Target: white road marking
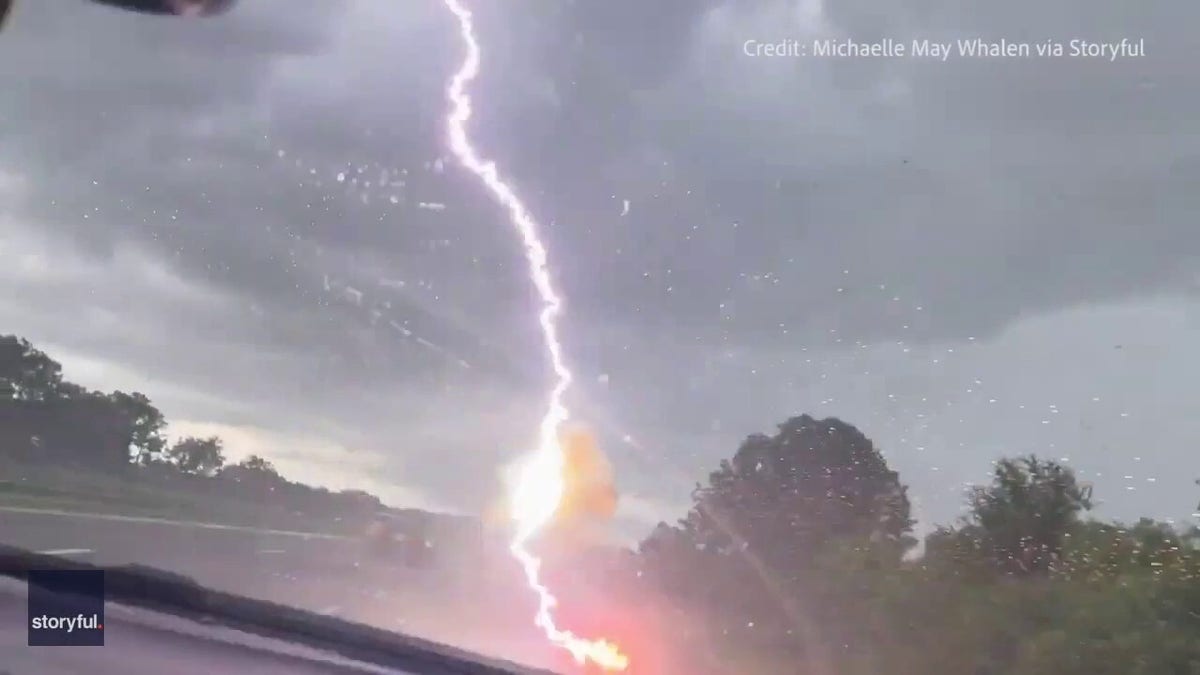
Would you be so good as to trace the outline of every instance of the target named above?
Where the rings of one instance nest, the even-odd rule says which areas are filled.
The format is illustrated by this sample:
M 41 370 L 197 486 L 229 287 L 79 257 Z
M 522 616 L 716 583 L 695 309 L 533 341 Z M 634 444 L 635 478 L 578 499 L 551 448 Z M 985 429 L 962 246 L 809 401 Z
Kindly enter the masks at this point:
M 72 555 L 76 555 L 92 553 L 95 552 L 91 549 L 52 549 L 50 550 L 36 551 L 40 555 L 63 556 Z
M 261 549 L 256 552 L 262 554 L 285 554 L 287 551 L 280 549 Z
M 162 518 L 65 511 L 61 510 L 8 506 L 0 506 L 0 512 L 17 513 L 121 522 L 147 524 L 157 524 L 236 532 L 298 537 L 308 539 L 339 540 L 353 539 L 347 536 L 318 533 L 260 528 L 205 522 L 171 520 Z

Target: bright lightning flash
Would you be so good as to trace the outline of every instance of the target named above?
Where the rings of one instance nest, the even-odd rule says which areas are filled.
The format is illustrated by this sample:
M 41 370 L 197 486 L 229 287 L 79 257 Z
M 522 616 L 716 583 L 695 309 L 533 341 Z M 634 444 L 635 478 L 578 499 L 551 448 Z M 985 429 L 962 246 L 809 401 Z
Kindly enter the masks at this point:
M 539 578 L 540 561 L 528 548 L 530 541 L 554 516 L 564 496 L 564 454 L 560 445 L 559 428 L 570 417 L 562 399 L 572 380 L 559 339 L 556 320 L 563 303 L 553 286 L 547 266 L 547 251 L 539 236 L 537 223 L 511 187 L 501 178 L 494 162 L 482 158 L 471 143 L 466 128 L 472 112 L 470 96 L 466 92 L 467 86 L 480 73 L 481 51 L 475 35 L 471 12 L 457 0 L 445 0 L 446 6 L 458 19 L 466 56 L 461 68 L 452 78 L 447 93 L 453 107 L 448 116 L 449 143 L 453 154 L 471 172 L 477 176 L 496 199 L 507 209 L 512 223 L 523 240 L 531 277 L 543 303 L 539 318 L 555 377 L 547 411 L 541 423 L 538 447 L 522 467 L 511 498 L 511 515 L 517 528 L 509 549 L 523 567 L 528 583 L 538 596 L 539 607 L 534 621 L 551 642 L 569 651 L 580 665 L 589 661 L 607 670 L 619 671 L 628 668 L 628 658 L 613 644 L 605 640 L 588 640 L 558 627 L 552 614 L 557 600 Z

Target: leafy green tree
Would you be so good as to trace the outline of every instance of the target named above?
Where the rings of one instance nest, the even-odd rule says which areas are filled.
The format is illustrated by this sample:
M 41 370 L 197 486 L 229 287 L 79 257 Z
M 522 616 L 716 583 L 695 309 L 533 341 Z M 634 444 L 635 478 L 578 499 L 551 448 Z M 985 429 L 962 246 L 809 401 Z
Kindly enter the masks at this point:
M 913 542 L 910 535 L 913 523 L 906 489 L 870 440 L 854 427 L 834 418 L 819 420 L 805 414 L 785 421 L 775 436 L 755 435 L 747 438 L 731 460 L 724 461 L 693 494 L 694 506 L 675 528 L 662 524 L 639 548 L 647 566 L 674 596 L 704 603 L 713 619 L 712 633 L 720 636 L 727 649 L 777 654 L 806 662 L 808 671 L 827 672 L 833 667 L 825 646 L 842 642 L 828 634 L 837 629 L 821 600 L 820 557 L 826 552 L 852 540 L 871 547 L 877 557 L 895 566 Z
M 131 459 L 137 464 L 144 465 L 161 458 L 166 447 L 166 441 L 161 434 L 167 423 L 164 416 L 152 403 L 147 396 L 139 392 L 128 393 L 116 391 L 107 396 L 112 403 L 115 414 L 119 415 L 129 430 Z
M 23 411 L 27 432 L 34 438 L 38 456 L 44 461 L 76 463 L 107 471 L 120 471 L 128 468 L 133 431 L 129 420 L 120 412 L 107 395 L 80 389 L 71 395 L 43 401 L 26 402 Z
M 271 462 L 257 455 L 250 455 L 249 457 L 233 466 L 239 468 L 249 471 L 266 474 L 279 475 Z
M 268 490 L 285 485 L 287 481 L 279 473 L 271 462 L 257 455 L 251 455 L 240 462 L 223 466 L 218 475 L 224 480 L 234 482 L 254 491 Z
M 12 335 L 0 336 L 0 452 L 7 456 L 30 460 L 46 453 L 46 441 L 62 423 L 52 419 L 61 409 L 55 406 L 63 387 L 61 365 L 26 340 Z
M 964 526 L 957 533 L 960 540 L 974 545 L 975 549 L 1006 572 L 1018 574 L 1044 573 L 1060 558 L 1066 538 L 1079 521 L 1079 514 L 1091 508 L 1090 492 L 1078 484 L 1072 470 L 1057 463 L 1030 456 L 1017 459 L 1003 459 L 996 464 L 991 485 L 975 487 L 969 495 L 969 510 Z
M 695 507 L 685 518 L 685 530 L 705 546 L 720 548 L 743 545 L 757 551 L 773 568 L 784 570 L 810 558 L 826 544 L 836 539 L 853 538 L 894 543 L 897 555 L 911 546 L 912 516 L 906 488 L 870 440 L 856 428 L 835 418 L 819 420 L 805 414 L 783 423 L 775 436 L 755 435 L 747 438 L 730 461 L 724 461 L 709 477 L 708 486 L 698 486 L 694 493 Z
M 202 476 L 213 476 L 218 474 L 223 468 L 225 461 L 223 450 L 223 443 L 219 437 L 213 436 L 207 438 L 187 437 L 178 441 L 167 450 L 168 460 L 177 466 L 183 473 Z
M 0 336 L 0 399 L 6 399 L 24 401 L 43 401 L 56 397 L 62 384 L 62 369 L 60 364 L 32 346 L 27 340 L 11 335 Z
M 61 365 L 23 339 L 12 336 L 0 336 L 0 420 L 4 427 L 0 434 L 6 450 L 27 454 L 34 450 L 48 459 L 78 461 L 98 467 L 122 468 L 130 461 L 131 455 L 140 461 L 161 454 L 165 443 L 160 435 L 166 420 L 144 394 L 117 392 L 106 395 L 63 380 Z
M 1195 545 L 1185 533 L 1181 534 L 1168 524 L 1144 518 L 1132 526 L 1098 521 L 1084 522 L 1069 535 L 1063 554 L 1063 562 L 1055 570 L 1065 578 L 1092 581 L 1110 580 L 1135 574 L 1144 573 L 1168 576 L 1186 574 L 1197 558 Z
M 259 477 L 264 479 L 284 481 L 284 480 L 275 467 L 273 463 L 257 455 L 251 455 L 238 463 L 225 468 L 225 472 L 236 473 L 243 475 Z
M 1128 675 L 1191 674 L 1200 672 L 1200 587 L 1194 580 L 1162 579 L 1150 572 L 1123 576 L 1118 583 L 1058 582 L 1042 604 L 1048 616 L 1040 631 L 1023 639 L 1009 672 L 1022 675 Z

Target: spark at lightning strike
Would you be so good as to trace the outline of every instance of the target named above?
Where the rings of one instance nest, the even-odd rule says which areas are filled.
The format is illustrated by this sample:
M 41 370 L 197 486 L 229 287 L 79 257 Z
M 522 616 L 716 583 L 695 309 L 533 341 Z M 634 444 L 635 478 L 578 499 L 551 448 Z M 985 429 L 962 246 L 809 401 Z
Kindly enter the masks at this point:
M 553 517 L 563 497 L 564 456 L 559 443 L 559 428 L 570 416 L 562 398 L 572 382 L 572 375 L 566 363 L 555 322 L 563 304 L 553 285 L 547 265 L 547 250 L 540 238 L 536 221 L 514 191 L 500 176 L 495 163 L 481 157 L 470 141 L 466 128 L 472 113 L 470 96 L 466 92 L 467 86 L 480 73 L 481 51 L 475 35 L 472 13 L 457 0 L 444 0 L 447 7 L 457 18 L 466 55 L 461 67 L 451 80 L 447 93 L 452 107 L 447 120 L 450 149 L 462 165 L 479 178 L 487 189 L 506 209 L 524 244 L 531 278 L 543 303 L 539 319 L 555 378 L 547 411 L 541 422 L 538 447 L 522 467 L 511 497 L 511 508 L 516 531 L 509 548 L 521 564 L 529 584 L 538 596 L 539 606 L 534 620 L 551 642 L 569 651 L 580 664 L 590 660 L 607 670 L 625 670 L 629 660 L 616 646 L 604 640 L 588 640 L 558 627 L 552 617 L 556 599 L 540 578 L 540 561 L 528 548 L 530 541 Z

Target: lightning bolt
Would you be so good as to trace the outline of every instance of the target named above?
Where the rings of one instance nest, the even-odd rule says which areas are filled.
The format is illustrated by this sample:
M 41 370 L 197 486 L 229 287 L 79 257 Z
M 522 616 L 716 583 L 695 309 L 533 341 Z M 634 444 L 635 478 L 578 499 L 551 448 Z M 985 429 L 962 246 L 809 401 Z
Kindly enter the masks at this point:
M 472 13 L 457 0 L 444 0 L 446 6 L 457 18 L 466 54 L 461 66 L 449 83 L 447 94 L 451 107 L 447 120 L 450 149 L 461 164 L 478 178 L 492 195 L 506 210 L 524 245 L 531 278 L 541 299 L 540 324 L 555 378 L 549 397 L 548 408 L 541 422 L 538 446 L 522 467 L 511 501 L 516 531 L 509 549 L 523 568 L 528 583 L 540 600 L 534 621 L 552 643 L 569 651 L 579 664 L 590 660 L 608 670 L 625 670 L 629 661 L 616 646 L 604 640 L 587 640 L 557 626 L 553 615 L 556 599 L 540 578 L 540 561 L 528 548 L 530 541 L 554 515 L 562 499 L 564 459 L 558 436 L 560 427 L 570 416 L 562 398 L 572 383 L 572 374 L 567 366 L 556 323 L 562 308 L 562 300 L 553 285 L 548 267 L 548 254 L 539 234 L 538 224 L 512 188 L 501 178 L 495 162 L 482 158 L 471 142 L 466 127 L 473 113 L 467 86 L 480 74 L 481 50 L 475 35 Z

